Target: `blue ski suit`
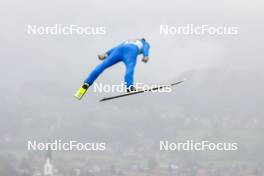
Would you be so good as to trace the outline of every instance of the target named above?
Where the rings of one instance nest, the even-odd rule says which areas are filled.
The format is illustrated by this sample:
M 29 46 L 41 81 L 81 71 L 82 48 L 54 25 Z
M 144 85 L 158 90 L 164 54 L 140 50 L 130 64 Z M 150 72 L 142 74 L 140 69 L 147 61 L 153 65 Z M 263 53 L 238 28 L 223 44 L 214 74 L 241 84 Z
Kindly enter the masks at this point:
M 97 66 L 90 74 L 86 79 L 84 82 L 90 85 L 94 84 L 93 83 L 104 70 L 108 68 L 121 61 L 125 64 L 126 68 L 125 78 L 125 83 L 127 87 L 133 86 L 134 82 L 134 71 L 138 55 L 143 54 L 144 57 L 147 57 L 149 54 L 149 50 L 150 46 L 148 42 L 147 42 L 143 39 L 139 40 L 133 41 L 126 41 L 106 52 L 107 56 L 102 63 Z

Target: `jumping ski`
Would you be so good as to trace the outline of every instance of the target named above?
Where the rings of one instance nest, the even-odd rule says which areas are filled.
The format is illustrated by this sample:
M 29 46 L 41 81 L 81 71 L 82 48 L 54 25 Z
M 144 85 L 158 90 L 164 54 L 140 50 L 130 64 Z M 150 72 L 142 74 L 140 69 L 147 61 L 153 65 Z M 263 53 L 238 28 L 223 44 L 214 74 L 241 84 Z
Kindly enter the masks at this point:
M 129 96 L 142 93 L 147 92 L 155 91 L 161 89 L 168 87 L 171 87 L 179 84 L 185 81 L 187 79 L 183 79 L 183 80 L 167 85 L 163 85 L 148 89 L 141 90 L 137 91 L 133 91 L 119 95 L 108 97 L 101 99 L 100 102 L 106 101 L 114 99 L 123 97 L 128 96 Z

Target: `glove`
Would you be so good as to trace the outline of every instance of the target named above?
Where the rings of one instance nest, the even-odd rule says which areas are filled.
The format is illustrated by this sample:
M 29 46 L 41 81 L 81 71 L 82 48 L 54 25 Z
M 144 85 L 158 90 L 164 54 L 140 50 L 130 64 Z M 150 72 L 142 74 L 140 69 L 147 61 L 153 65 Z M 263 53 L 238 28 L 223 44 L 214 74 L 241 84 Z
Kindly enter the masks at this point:
M 150 57 L 146 56 L 142 58 L 142 62 L 147 63 L 149 59 L 149 58 Z
M 99 60 L 104 60 L 108 55 L 105 53 L 101 54 L 99 54 L 98 57 Z

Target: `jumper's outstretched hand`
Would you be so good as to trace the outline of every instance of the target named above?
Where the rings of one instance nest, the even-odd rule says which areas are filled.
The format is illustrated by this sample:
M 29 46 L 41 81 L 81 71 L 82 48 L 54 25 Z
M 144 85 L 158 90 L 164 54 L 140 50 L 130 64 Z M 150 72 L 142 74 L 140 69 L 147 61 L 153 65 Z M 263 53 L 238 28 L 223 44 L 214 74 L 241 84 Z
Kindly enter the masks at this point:
M 149 59 L 149 58 L 150 57 L 146 56 L 142 58 L 142 62 L 147 63 Z
M 107 54 L 105 53 L 101 54 L 99 54 L 98 57 L 99 60 L 104 60 L 107 56 Z

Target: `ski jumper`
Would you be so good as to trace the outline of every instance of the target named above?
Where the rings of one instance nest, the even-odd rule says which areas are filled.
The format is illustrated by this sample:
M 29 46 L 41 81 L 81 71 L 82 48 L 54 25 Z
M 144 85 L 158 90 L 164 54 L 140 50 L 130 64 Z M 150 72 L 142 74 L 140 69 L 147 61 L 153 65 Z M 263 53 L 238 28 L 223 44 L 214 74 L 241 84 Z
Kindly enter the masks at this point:
M 125 83 L 127 87 L 133 86 L 134 82 L 134 71 L 137 60 L 137 56 L 141 54 L 145 57 L 149 56 L 149 51 L 150 45 L 144 40 L 137 40 L 135 41 L 126 41 L 106 52 L 107 56 L 102 62 L 102 63 L 97 66 L 90 74 L 86 79 L 84 82 L 85 83 L 90 85 L 94 84 L 93 83 L 104 70 L 108 68 L 121 61 L 125 64 L 126 68 L 125 78 Z

